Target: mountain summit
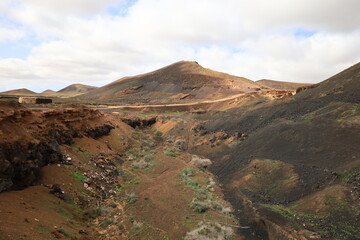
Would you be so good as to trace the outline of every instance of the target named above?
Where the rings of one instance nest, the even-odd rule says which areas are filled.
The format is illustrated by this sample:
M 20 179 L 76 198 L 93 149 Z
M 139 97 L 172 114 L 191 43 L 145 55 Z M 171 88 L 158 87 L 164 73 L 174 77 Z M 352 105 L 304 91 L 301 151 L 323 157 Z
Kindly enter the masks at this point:
M 259 90 L 259 85 L 248 79 L 219 72 L 204 68 L 196 62 L 180 61 L 152 72 L 135 76 L 122 78 L 107 85 L 79 97 L 81 99 L 100 101 L 135 103 L 133 102 L 152 103 L 170 103 L 176 99 L 192 99 L 201 100 L 216 99 L 226 97 L 237 94 Z
M 68 92 L 77 93 L 84 93 L 88 92 L 97 88 L 98 87 L 86 85 L 80 84 L 72 84 L 58 91 L 58 93 L 70 93 Z

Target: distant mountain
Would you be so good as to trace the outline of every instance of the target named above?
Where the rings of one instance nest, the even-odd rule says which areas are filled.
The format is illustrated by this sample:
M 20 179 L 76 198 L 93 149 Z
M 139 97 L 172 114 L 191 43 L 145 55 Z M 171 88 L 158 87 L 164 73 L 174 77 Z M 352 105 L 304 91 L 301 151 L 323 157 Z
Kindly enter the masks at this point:
M 22 89 L 9 90 L 11 91 L 0 92 L 1 95 L 34 95 L 38 94 L 34 92 L 25 88 L 20 88 Z
M 259 84 L 262 86 L 278 90 L 283 90 L 294 91 L 300 87 L 303 87 L 312 85 L 313 84 L 305 83 L 301 83 L 287 82 L 271 80 L 265 79 L 261 79 L 263 80 L 259 80 L 255 82 Z
M 93 90 L 97 88 L 98 87 L 86 85 L 80 84 L 72 84 L 58 91 L 58 93 L 86 93 Z
M 40 93 L 43 94 L 47 95 L 52 94 L 56 94 L 56 92 L 52 90 L 48 89 L 49 90 L 46 90 Z
M 256 83 L 248 79 L 234 76 L 204 68 L 196 62 L 181 61 L 152 72 L 135 76 L 123 78 L 78 97 L 81 99 L 99 101 L 116 102 L 131 103 L 138 102 L 143 103 L 147 102 L 158 103 L 165 103 L 175 101 L 181 99 L 194 99 L 198 100 L 215 99 L 226 97 L 236 94 L 250 92 L 259 90 L 260 86 Z

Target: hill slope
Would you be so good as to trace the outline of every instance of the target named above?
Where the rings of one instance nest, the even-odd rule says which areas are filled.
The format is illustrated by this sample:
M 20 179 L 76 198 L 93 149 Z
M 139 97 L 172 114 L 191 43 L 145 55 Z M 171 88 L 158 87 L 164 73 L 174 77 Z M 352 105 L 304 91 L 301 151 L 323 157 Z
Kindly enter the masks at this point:
M 259 85 L 247 79 L 218 72 L 203 68 L 198 63 L 194 62 L 181 61 L 152 72 L 136 76 L 123 78 L 79 97 L 79 99 L 98 101 L 133 103 L 137 102 L 146 103 L 163 103 L 176 102 L 183 99 L 189 100 L 194 99 L 198 100 L 215 99 L 225 97 L 231 95 L 253 91 L 260 87 Z
M 25 88 L 21 88 L 23 89 L 18 89 L 2 92 L 1 91 L 0 95 L 35 95 L 36 93 L 32 91 Z
M 80 84 L 72 84 L 58 91 L 58 93 L 85 93 L 93 90 L 97 88 L 98 87 L 86 85 Z
M 314 85 L 308 89 L 297 94 L 297 99 L 318 99 L 324 102 L 330 102 L 335 101 L 356 103 L 360 103 L 360 91 L 359 93 L 360 85 L 360 63 L 358 63 L 353 66 L 349 68 L 326 80 L 320 84 Z
M 300 87 L 303 87 L 308 86 L 313 84 L 303 83 L 285 82 L 272 80 L 264 79 L 256 81 L 256 83 L 261 85 L 262 86 L 278 90 L 287 90 L 294 91 Z
M 305 229 L 319 233 L 322 239 L 359 239 L 360 233 L 353 229 L 359 229 L 359 220 L 360 208 L 354 199 L 358 199 L 360 195 L 359 187 L 360 155 L 360 64 L 356 64 L 312 88 L 301 91 L 291 101 L 281 102 L 277 104 L 260 104 L 249 109 L 239 108 L 220 113 L 210 118 L 205 128 L 206 132 L 217 132 L 223 130 L 230 135 L 238 133 L 247 133 L 248 137 L 236 146 L 226 148 L 208 156 L 216 160 L 212 170 L 224 184 L 230 198 L 237 207 L 242 207 L 239 203 L 249 199 L 256 204 L 264 223 L 287 227 L 282 223 L 294 221 Z M 342 209 L 338 204 L 344 204 Z M 305 215 L 310 212 L 315 215 Z M 297 216 L 295 221 L 291 216 Z M 346 220 L 346 227 L 342 222 Z M 309 221 L 314 224 L 308 226 Z

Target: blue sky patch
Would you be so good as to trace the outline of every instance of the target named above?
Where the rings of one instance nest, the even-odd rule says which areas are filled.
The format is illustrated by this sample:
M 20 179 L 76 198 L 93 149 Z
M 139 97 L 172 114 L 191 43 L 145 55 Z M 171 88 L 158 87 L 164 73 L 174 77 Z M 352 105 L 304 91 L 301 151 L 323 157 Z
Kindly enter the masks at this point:
M 307 38 L 311 37 L 319 32 L 315 31 L 313 31 L 305 29 L 299 28 L 297 30 L 296 28 L 295 34 L 294 32 L 295 37 L 300 38 Z
M 138 0 L 127 0 L 127 1 L 117 4 L 110 6 L 107 10 L 108 13 L 113 16 L 119 16 L 123 17 L 127 16 L 129 8 L 135 4 Z

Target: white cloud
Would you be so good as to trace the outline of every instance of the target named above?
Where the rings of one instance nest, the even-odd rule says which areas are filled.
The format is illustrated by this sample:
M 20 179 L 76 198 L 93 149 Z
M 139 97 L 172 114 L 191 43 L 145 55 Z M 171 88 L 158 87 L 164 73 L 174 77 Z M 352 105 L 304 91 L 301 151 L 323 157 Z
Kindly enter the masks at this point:
M 24 37 L 25 35 L 26 34 L 22 31 L 18 30 L 14 30 L 6 28 L 0 28 L 0 43 L 11 41 L 14 41 Z
M 287 81 L 318 82 L 359 61 L 360 57 L 360 16 L 358 12 L 360 1 L 356 0 L 295 0 L 291 1 L 285 0 L 226 0 L 222 1 L 212 0 L 139 0 L 130 7 L 126 15 L 116 16 L 107 12 L 110 6 L 125 6 L 129 4 L 124 0 L 65 0 L 61 1 L 23 0 L 12 1 L 10 8 L 8 0 L 0 2 L 0 11 L 7 17 L 7 21 L 21 27 L 14 29 L 0 28 L 0 41 L 12 41 L 25 36 L 24 30 L 30 35 L 34 35 L 39 43 L 34 45 L 29 56 L 25 60 L 13 59 L 0 59 L 0 91 L 11 88 L 22 87 L 25 81 L 34 85 L 46 82 L 55 86 L 64 85 L 76 82 L 101 85 L 126 75 L 140 74 L 179 60 L 195 60 L 206 67 L 254 79 L 268 78 Z M 308 37 L 295 37 L 294 32 L 299 29 L 314 31 L 315 35 Z M 32 89 L 44 90 L 45 86 L 41 85 Z M 5 25 L 0 18 L 0 27 Z M 10 30 L 2 34 L 2 29 Z

